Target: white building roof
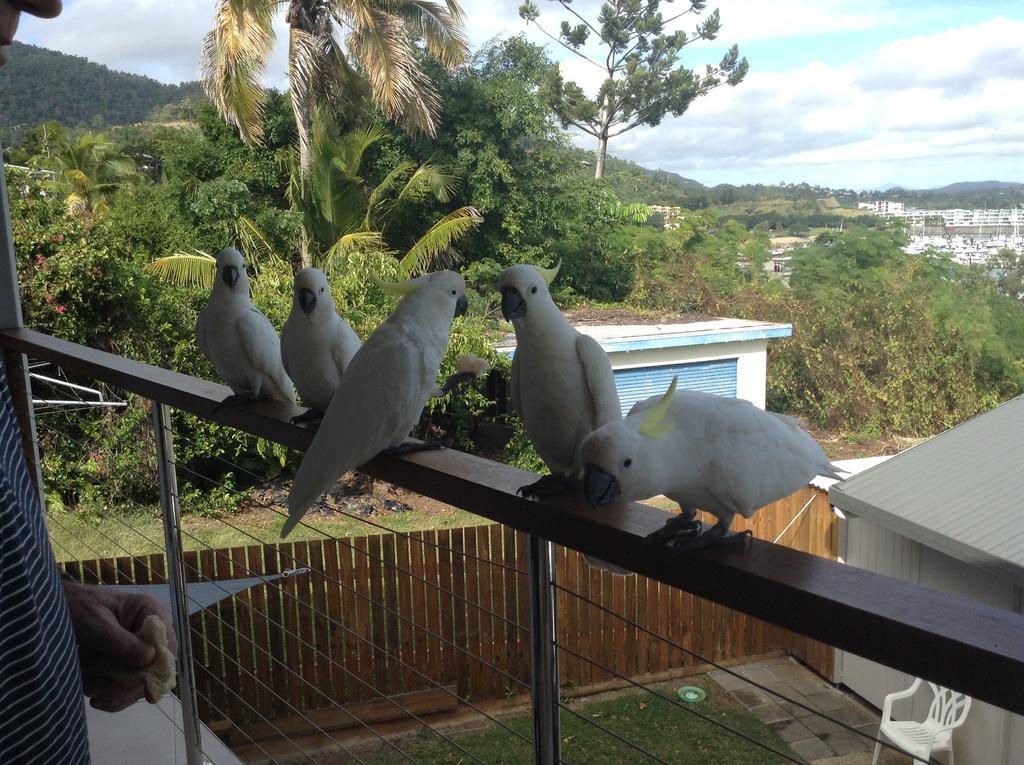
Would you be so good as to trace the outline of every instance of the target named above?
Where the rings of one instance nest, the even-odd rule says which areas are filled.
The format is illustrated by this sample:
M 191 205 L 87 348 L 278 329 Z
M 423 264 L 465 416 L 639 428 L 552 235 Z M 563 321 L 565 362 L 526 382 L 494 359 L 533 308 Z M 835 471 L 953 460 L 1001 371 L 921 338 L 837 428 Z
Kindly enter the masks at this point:
M 788 324 L 728 318 L 711 318 L 711 319 L 681 323 L 649 324 L 576 324 L 576 330 L 595 338 L 606 352 L 644 350 L 648 349 L 789 337 L 792 333 L 792 325 Z M 498 352 L 510 353 L 515 350 L 515 338 L 513 334 L 503 338 L 495 348 Z
M 1018 397 L 829 488 L 830 502 L 843 511 L 871 519 L 893 531 L 973 565 L 1024 582 L 1024 396 Z

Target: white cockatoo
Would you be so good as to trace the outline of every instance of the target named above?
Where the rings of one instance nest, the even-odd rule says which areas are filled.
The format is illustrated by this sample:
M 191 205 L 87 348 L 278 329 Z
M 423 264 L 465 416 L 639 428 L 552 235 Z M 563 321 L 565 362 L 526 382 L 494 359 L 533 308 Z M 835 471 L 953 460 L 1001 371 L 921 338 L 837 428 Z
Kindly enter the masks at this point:
M 217 372 L 233 391 L 218 407 L 234 405 L 242 402 L 270 398 L 283 402 L 295 404 L 293 386 L 282 364 L 279 337 L 269 319 L 252 304 L 249 293 L 249 281 L 241 252 L 227 246 L 216 257 L 217 273 L 208 303 L 200 312 L 197 323 L 197 342 L 204 355 L 211 360 Z
M 389 286 L 391 291 L 405 296 L 392 313 L 371 335 L 352 359 L 326 411 L 320 426 L 296 474 L 288 500 L 289 516 L 282 530 L 282 538 L 301 520 L 309 506 L 342 475 L 386 450 L 390 453 L 416 450 L 421 445 L 403 443 L 416 423 L 426 402 L 437 390 L 436 378 L 447 346 L 453 318 L 464 314 L 468 307 L 463 278 L 452 270 L 423 275 L 403 284 Z
M 338 315 L 327 279 L 323 272 L 314 268 L 304 268 L 296 273 L 293 289 L 293 304 L 288 318 L 281 331 L 281 354 L 284 367 L 308 411 L 293 418 L 293 423 L 321 419 L 345 371 L 361 344 L 359 337 L 345 320 Z
M 516 347 L 511 370 L 511 403 L 521 419 L 527 435 L 552 474 L 519 490 L 525 496 L 547 496 L 578 487 L 582 472 L 579 450 L 584 438 L 594 430 L 608 423 L 621 420 L 621 408 L 609 359 L 596 340 L 580 333 L 572 327 L 551 298 L 548 287 L 559 269 L 543 269 L 528 265 L 517 265 L 503 271 L 499 279 L 503 316 L 513 324 L 516 337 Z
M 749 519 L 758 509 L 807 485 L 817 475 L 840 478 L 819 445 L 790 417 L 760 410 L 748 401 L 693 391 L 676 391 L 676 378 L 666 393 L 637 403 L 623 420 L 607 424 L 589 435 L 582 444 L 581 455 L 585 466 L 584 493 L 592 507 L 616 501 L 640 500 L 663 494 L 678 503 L 683 513 L 649 536 L 649 542 L 671 542 L 676 550 L 691 549 L 741 540 L 747 535 L 728 532 L 736 513 Z M 699 508 L 717 517 L 719 522 L 704 534 L 694 516 Z

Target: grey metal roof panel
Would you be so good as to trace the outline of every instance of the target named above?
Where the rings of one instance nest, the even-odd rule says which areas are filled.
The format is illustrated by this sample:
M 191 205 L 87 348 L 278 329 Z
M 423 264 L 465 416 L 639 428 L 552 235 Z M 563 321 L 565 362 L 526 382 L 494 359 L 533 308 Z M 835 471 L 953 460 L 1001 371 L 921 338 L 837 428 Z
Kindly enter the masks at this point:
M 1024 395 L 997 407 L 830 488 L 830 501 L 841 510 L 867 517 L 899 533 L 965 561 L 1024 582 Z

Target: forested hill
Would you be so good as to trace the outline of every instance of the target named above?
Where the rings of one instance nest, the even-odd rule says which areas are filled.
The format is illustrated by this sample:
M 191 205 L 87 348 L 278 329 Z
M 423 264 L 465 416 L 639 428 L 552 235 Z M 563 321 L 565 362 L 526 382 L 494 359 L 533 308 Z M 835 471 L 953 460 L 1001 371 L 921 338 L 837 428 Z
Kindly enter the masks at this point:
M 187 96 L 202 96 L 198 82 L 168 85 L 144 76 L 117 72 L 81 57 L 69 55 L 30 45 L 14 42 L 10 54 L 10 61 L 0 72 L 0 128 L 35 125 L 48 120 L 55 120 L 66 126 L 89 125 L 119 125 L 139 122 L 148 118 L 158 107 L 177 102 Z

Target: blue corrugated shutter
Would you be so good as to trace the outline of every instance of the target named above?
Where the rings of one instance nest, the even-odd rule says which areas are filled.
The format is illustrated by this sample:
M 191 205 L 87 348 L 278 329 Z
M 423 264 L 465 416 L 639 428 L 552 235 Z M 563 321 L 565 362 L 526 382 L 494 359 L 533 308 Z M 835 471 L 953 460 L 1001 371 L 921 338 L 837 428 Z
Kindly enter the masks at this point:
M 679 376 L 678 388 L 706 392 L 735 398 L 737 387 L 737 358 L 720 360 L 616 370 L 614 376 L 624 417 L 636 402 L 665 392 L 674 376 Z

